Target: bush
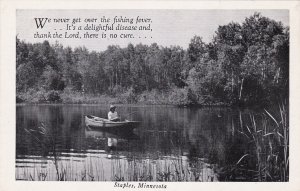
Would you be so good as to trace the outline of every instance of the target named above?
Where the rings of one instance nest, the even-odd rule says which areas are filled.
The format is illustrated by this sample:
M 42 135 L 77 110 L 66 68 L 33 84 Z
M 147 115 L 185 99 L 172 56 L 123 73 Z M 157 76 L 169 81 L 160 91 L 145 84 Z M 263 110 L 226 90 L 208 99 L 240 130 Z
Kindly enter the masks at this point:
M 61 98 L 59 92 L 54 90 L 52 90 L 48 92 L 47 97 L 47 101 L 52 102 L 61 102 Z
M 147 104 L 169 104 L 168 96 L 166 92 L 165 93 L 154 89 L 154 90 L 149 91 L 145 91 L 138 96 L 138 100 L 136 100 L 140 103 Z
M 21 103 L 25 101 L 17 95 L 16 98 L 16 103 Z
M 43 89 L 38 90 L 36 89 L 31 88 L 30 90 L 29 88 L 27 92 L 17 92 L 17 103 L 23 102 L 32 103 L 39 103 L 46 102 L 46 91 Z
M 119 85 L 115 85 L 113 88 L 109 88 L 109 91 L 108 91 L 110 95 L 115 97 L 116 96 L 121 94 L 125 92 L 125 89 Z
M 34 99 L 31 101 L 36 102 L 42 103 L 47 101 L 47 93 L 44 89 L 40 89 L 42 90 L 37 91 L 35 95 L 34 94 Z
M 170 102 L 173 104 L 175 104 L 181 106 L 194 105 L 198 103 L 197 101 L 197 97 L 190 88 L 186 87 L 184 88 L 174 88 L 171 93 L 169 97 Z
M 118 101 L 121 103 L 130 103 L 128 104 L 136 103 L 137 101 L 137 97 L 135 93 L 133 88 L 132 87 L 130 88 L 126 91 L 118 96 Z

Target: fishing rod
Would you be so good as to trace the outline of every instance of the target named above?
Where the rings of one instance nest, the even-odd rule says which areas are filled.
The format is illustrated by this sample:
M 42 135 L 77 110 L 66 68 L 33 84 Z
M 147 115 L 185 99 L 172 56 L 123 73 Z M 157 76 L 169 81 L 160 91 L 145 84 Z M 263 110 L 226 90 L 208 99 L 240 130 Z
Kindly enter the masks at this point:
M 134 112 L 132 112 L 126 115 L 124 117 L 122 116 L 124 118 L 128 117 L 128 116 L 132 115 L 132 114 L 137 113 L 138 111 L 134 111 Z M 121 117 L 121 116 L 120 116 Z
M 127 117 L 133 114 L 138 112 L 139 111 L 135 111 L 130 113 L 126 115 L 125 116 Z

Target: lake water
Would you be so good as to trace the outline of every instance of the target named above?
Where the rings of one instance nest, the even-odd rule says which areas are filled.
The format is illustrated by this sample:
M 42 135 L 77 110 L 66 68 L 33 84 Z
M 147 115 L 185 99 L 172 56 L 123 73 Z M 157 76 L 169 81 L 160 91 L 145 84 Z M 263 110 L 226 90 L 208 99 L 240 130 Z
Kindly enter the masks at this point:
M 241 142 L 242 136 L 237 131 L 241 122 L 240 117 L 248 112 L 225 108 L 182 108 L 166 106 L 127 106 L 123 105 L 117 106 L 117 112 L 125 119 L 140 121 L 140 125 L 132 131 L 103 131 L 87 128 L 84 119 L 84 115 L 93 115 L 107 118 L 108 106 L 104 105 L 17 105 L 16 134 L 16 180 L 63 180 L 128 181 L 227 181 L 224 177 L 228 177 L 224 171 L 229 165 L 237 162 L 245 153 L 245 147 Z

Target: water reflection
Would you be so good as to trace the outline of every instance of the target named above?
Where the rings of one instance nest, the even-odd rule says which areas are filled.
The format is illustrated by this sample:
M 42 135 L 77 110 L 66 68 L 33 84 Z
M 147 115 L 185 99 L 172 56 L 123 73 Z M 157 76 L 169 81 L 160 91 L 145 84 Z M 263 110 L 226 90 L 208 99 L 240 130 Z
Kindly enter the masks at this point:
M 232 135 L 232 125 L 239 126 L 238 121 L 231 116 L 238 116 L 236 112 L 226 109 L 215 108 L 201 109 L 193 109 L 155 106 L 139 107 L 118 106 L 119 113 L 134 113 L 129 120 L 141 121 L 140 127 L 132 131 L 112 130 L 106 131 L 88 128 L 84 125 L 84 115 L 106 116 L 107 106 L 53 105 L 39 105 L 37 106 L 17 106 L 16 163 L 16 178 L 30 180 L 33 175 L 33 179 L 38 180 L 45 176 L 38 177 L 39 173 L 47 173 L 46 180 L 55 180 L 59 178 L 65 180 L 111 180 L 188 181 L 218 181 L 218 169 L 229 160 L 233 160 L 242 155 L 238 139 Z M 42 134 L 40 130 L 41 126 L 46 130 Z
M 125 141 L 135 140 L 139 140 L 139 136 L 133 132 L 133 129 L 122 129 L 118 128 L 110 129 L 102 129 L 92 128 L 87 126 L 86 128 L 85 126 L 85 136 L 87 140 L 87 141 L 96 142 L 103 141 L 107 143 L 104 148 L 101 148 L 109 153 L 109 157 L 111 158 L 112 154 L 116 151 L 124 149 L 123 145 Z M 99 144 L 102 145 L 104 144 Z

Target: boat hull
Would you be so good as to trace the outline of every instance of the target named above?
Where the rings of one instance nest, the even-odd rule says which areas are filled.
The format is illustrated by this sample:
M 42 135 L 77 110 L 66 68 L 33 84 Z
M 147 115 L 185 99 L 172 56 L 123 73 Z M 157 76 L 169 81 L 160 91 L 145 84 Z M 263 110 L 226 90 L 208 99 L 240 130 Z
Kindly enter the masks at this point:
M 113 128 L 117 128 L 132 129 L 136 128 L 139 123 L 140 122 L 134 121 L 127 121 L 115 122 L 102 118 L 101 118 L 94 116 L 85 116 L 85 120 L 86 126 L 94 128 L 109 128 L 107 129 Z

